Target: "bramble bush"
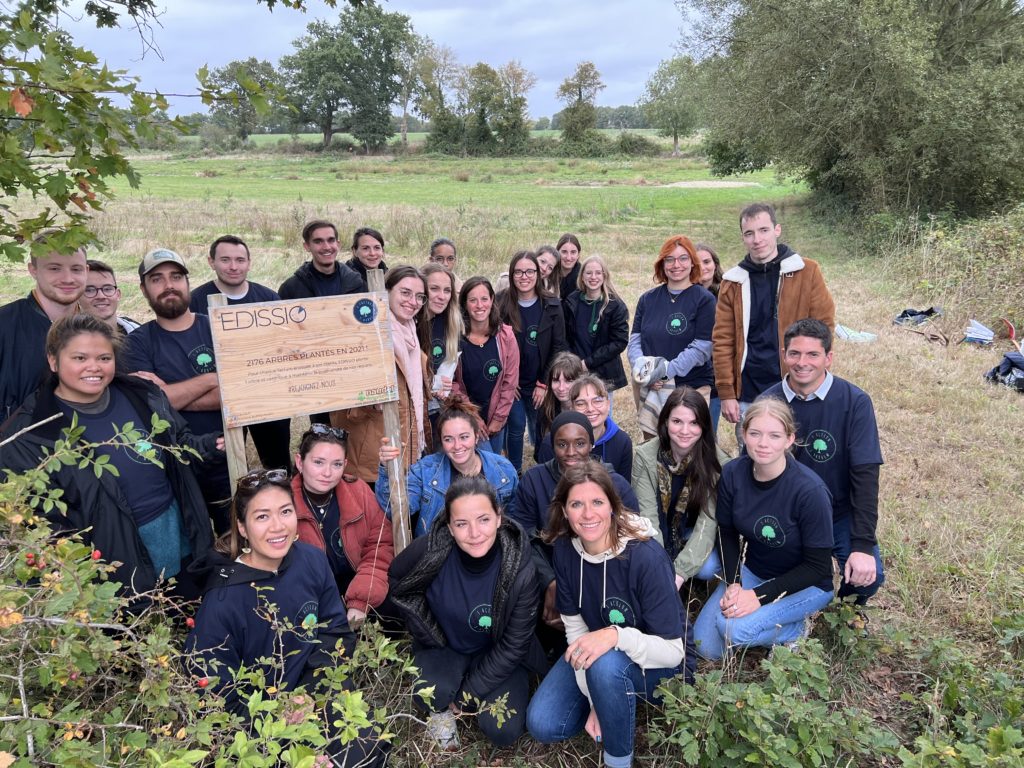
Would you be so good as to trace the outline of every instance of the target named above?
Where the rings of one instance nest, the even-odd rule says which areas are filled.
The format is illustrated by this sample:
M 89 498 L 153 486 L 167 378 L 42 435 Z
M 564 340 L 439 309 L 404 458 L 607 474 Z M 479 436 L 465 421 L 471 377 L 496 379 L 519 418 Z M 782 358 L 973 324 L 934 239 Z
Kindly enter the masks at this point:
M 313 768 L 327 743 L 326 718 L 342 723 L 343 738 L 352 738 L 358 728 L 374 727 L 383 739 L 390 739 L 389 723 L 395 718 L 381 705 L 395 702 L 416 674 L 397 644 L 368 627 L 352 658 L 339 658 L 315 691 L 279 691 L 273 678 L 281 659 L 260 659 L 262 665 L 238 672 L 235 683 L 246 688 L 250 725 L 223 709 L 223 700 L 210 692 L 217 680 L 193 676 L 181 649 L 194 606 L 175 604 L 159 591 L 125 596 L 108 575 L 113 569 L 101 553 L 74 537 L 54 538 L 44 514 L 64 510 L 61 490 L 49 486 L 49 475 L 61 466 L 76 465 L 82 472 L 117 472 L 104 457 L 80 442 L 83 428 L 73 424 L 36 469 L 18 475 L 8 472 L 0 492 L 0 761 L 18 768 L 96 766 L 231 766 Z M 168 425 L 156 418 L 147 432 L 127 423 L 110 442 L 133 448 L 142 440 L 155 446 Z M 164 450 L 181 457 L 185 449 L 163 445 Z M 141 454 L 153 460 L 154 447 Z M 355 691 L 342 688 L 349 679 Z M 268 602 L 268 620 L 275 618 Z M 290 631 L 285 621 L 278 631 Z

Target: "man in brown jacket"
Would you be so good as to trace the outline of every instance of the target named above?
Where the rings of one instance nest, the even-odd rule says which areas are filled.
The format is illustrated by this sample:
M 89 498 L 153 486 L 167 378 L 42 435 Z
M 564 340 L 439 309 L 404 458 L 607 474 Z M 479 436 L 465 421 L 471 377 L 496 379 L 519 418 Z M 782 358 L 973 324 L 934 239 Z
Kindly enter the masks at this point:
M 781 380 L 787 371 L 781 342 L 785 329 L 798 319 L 810 317 L 820 320 L 834 331 L 835 306 L 818 264 L 802 257 L 787 246 L 778 242 L 781 232 L 773 205 L 757 203 L 746 207 L 740 214 L 741 234 L 748 253 L 741 263 L 724 274 L 720 289 L 712 338 L 715 379 L 724 418 L 738 425 L 748 405 L 761 393 Z

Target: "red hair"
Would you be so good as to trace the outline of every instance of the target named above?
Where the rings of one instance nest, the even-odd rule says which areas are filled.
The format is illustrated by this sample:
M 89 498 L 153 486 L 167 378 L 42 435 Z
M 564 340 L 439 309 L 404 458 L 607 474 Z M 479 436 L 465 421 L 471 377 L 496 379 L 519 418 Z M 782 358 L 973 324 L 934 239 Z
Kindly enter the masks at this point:
M 682 235 L 675 235 L 666 240 L 659 252 L 658 258 L 654 266 L 654 281 L 660 284 L 668 282 L 663 263 L 665 258 L 669 256 L 677 247 L 682 247 L 688 255 L 691 262 L 691 268 L 689 279 L 692 284 L 700 284 L 701 269 L 695 246 L 690 239 Z

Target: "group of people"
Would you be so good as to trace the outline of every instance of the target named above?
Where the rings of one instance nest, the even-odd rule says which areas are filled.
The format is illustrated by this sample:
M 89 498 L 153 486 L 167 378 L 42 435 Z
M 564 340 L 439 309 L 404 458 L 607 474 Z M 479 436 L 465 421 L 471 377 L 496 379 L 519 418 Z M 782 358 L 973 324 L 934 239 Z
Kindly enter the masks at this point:
M 384 237 L 369 227 L 355 231 L 349 261 L 340 261 L 337 227 L 319 219 L 302 229 L 309 259 L 275 291 L 248 280 L 251 258 L 246 243 L 233 235 L 216 239 L 208 253 L 215 280 L 191 290 L 186 262 L 171 249 L 152 249 L 139 264 L 140 288 L 156 318 L 143 325 L 117 315 L 120 293 L 113 270 L 99 262 L 49 249 L 45 233 L 34 245 L 29 269 L 37 284 L 29 296 L 0 308 L 0 393 L 4 407 L 0 467 L 18 472 L 37 466 L 74 419 L 117 473 L 58 469 L 51 481 L 63 489 L 66 510 L 49 514 L 56 531 L 79 532 L 119 568 L 113 575 L 133 598 L 165 585 L 184 600 L 204 597 L 186 646 L 197 675 L 214 675 L 230 709 L 246 716 L 230 671 L 274 654 L 280 640 L 265 611 L 268 603 L 294 627 L 277 681 L 284 688 L 313 684 L 335 648 L 350 655 L 360 626 L 370 617 L 408 632 L 421 678 L 435 693 L 415 699 L 435 740 L 445 748 L 457 743 L 456 716 L 473 713 L 486 738 L 503 746 L 527 731 L 543 743 L 567 739 L 585 729 L 602 747 L 607 766 L 631 765 L 636 697 L 651 699 L 660 681 L 678 675 L 692 682 L 698 657 L 716 660 L 736 648 L 796 642 L 806 634 L 806 619 L 834 599 L 832 558 L 839 564 L 839 595 L 864 603 L 885 579 L 876 536 L 880 448 L 872 401 L 861 389 L 831 374 L 834 306 L 818 265 L 778 241 L 782 231 L 771 206 L 757 203 L 739 215 L 746 258 L 724 273 L 715 250 L 679 235 L 666 240 L 653 264 L 654 286 L 640 297 L 632 321 L 602 256 L 585 256 L 576 235 L 510 258 L 507 287 L 497 292 L 485 276 L 457 277 L 457 247 L 446 237 L 432 242 L 426 266 L 385 265 Z M 218 292 L 234 303 L 365 292 L 371 269 L 383 269 L 398 378 L 400 436 L 392 445 L 377 405 L 314 415 L 291 456 L 288 419 L 249 428 L 263 466 L 230 486 L 223 449 L 219 386 L 206 300 Z M 405 473 L 413 542 L 395 557 L 388 466 Z M 612 392 L 632 384 L 643 441 L 637 446 L 612 418 Z M 345 765 L 386 761 L 385 750 L 368 733 L 334 750 Z M 683 590 L 694 579 L 718 583 L 691 626 Z M 737 427 L 741 456 L 732 459 L 717 445 L 718 412 Z M 157 415 L 167 431 L 128 444 L 116 425 L 152 423 Z M 535 466 L 522 470 L 526 434 L 534 448 Z M 531 676 L 543 677 L 531 696 Z

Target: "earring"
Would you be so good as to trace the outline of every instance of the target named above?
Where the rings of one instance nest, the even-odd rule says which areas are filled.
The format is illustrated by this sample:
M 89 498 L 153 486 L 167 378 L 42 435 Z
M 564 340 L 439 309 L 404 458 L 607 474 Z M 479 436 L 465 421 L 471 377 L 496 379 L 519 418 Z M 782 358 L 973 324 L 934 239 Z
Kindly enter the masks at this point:
M 300 541 L 300 537 L 297 533 L 292 541 L 296 542 Z
M 243 538 L 243 545 L 241 549 L 241 554 L 250 554 L 252 550 L 249 545 L 248 539 Z

